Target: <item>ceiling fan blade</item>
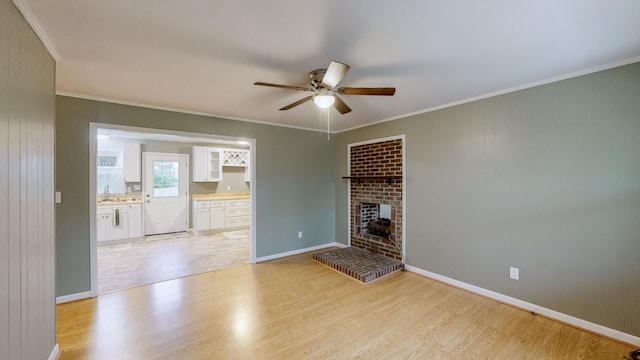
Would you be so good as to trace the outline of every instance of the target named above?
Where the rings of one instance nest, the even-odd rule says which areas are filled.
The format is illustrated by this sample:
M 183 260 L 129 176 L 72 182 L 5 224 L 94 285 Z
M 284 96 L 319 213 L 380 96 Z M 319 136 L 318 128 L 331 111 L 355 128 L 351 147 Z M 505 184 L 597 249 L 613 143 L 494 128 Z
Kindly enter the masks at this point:
M 337 93 L 345 95 L 374 95 L 387 96 L 391 96 L 395 94 L 395 87 L 371 88 L 361 88 L 343 87 L 339 89 L 338 88 Z
M 297 101 L 284 107 L 279 109 L 280 110 L 288 110 L 294 107 L 311 100 L 313 97 L 313 95 L 309 96 L 308 96 Z
M 331 61 L 322 80 L 322 84 L 329 89 L 333 89 L 337 85 L 351 67 L 349 65 L 334 61 Z
M 334 95 L 335 99 L 335 101 L 333 105 L 336 109 L 338 111 L 342 114 L 345 114 L 352 111 L 352 110 L 342 99 L 337 96 Z
M 285 85 L 276 84 L 261 82 L 254 82 L 254 85 L 271 87 L 287 89 L 301 91 L 315 91 L 315 90 L 311 88 L 295 86 Z

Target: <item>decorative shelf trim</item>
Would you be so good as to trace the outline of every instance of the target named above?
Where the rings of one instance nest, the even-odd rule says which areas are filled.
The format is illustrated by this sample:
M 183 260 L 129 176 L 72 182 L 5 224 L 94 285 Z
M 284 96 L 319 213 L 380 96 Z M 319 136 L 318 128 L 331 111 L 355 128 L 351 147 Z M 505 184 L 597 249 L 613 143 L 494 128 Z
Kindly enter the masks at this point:
M 404 177 L 400 176 L 343 176 L 342 179 L 352 179 L 357 180 L 358 184 L 362 181 L 365 180 L 386 180 L 390 185 L 393 180 L 400 180 Z

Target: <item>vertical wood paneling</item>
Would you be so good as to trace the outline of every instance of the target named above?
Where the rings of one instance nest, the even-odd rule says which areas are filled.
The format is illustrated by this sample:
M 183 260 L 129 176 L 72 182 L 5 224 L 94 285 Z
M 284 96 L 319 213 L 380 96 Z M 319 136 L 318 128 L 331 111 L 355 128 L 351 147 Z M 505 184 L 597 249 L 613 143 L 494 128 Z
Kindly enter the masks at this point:
M 31 28 L 10 0 L 0 0 L 0 237 L 0 359 L 47 359 L 55 347 L 55 311 L 53 198 L 54 186 L 53 168 L 55 111 L 54 62 Z
M 9 189 L 8 202 L 9 207 L 8 211 L 9 271 L 9 284 L 8 288 L 9 304 L 9 338 L 8 342 L 10 359 L 18 359 L 22 358 L 21 349 L 21 339 L 25 336 L 21 320 L 21 301 L 23 297 L 21 283 L 21 231 L 20 216 L 21 208 L 20 187 L 21 173 L 20 162 L 21 158 L 20 143 L 20 124 L 16 119 L 20 117 L 17 112 L 19 100 L 19 94 L 23 91 L 20 79 L 21 58 L 22 58 L 20 38 L 21 28 L 19 17 L 14 15 L 14 10 L 10 9 L 11 16 L 9 20 L 9 55 L 8 62 L 9 78 L 8 84 L 10 93 L 8 107 L 9 134 L 8 145 L 8 167 L 7 171 L 9 175 L 8 184 Z
M 9 359 L 9 353 L 9 269 L 8 214 L 9 210 L 8 197 L 8 185 L 9 181 L 8 166 L 8 146 L 9 136 L 8 103 L 9 89 L 2 84 L 8 84 L 9 70 L 8 64 L 9 58 L 9 12 L 11 4 L 7 1 L 0 1 L 0 359 Z

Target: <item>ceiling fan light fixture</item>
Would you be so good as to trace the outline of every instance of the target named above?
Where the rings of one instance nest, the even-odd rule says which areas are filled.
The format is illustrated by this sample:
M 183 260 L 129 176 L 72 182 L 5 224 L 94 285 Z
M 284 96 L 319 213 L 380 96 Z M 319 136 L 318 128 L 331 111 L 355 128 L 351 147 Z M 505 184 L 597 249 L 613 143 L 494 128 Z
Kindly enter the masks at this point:
M 315 95 L 313 99 L 315 105 L 321 108 L 327 108 L 331 107 L 334 103 L 336 98 L 332 95 Z

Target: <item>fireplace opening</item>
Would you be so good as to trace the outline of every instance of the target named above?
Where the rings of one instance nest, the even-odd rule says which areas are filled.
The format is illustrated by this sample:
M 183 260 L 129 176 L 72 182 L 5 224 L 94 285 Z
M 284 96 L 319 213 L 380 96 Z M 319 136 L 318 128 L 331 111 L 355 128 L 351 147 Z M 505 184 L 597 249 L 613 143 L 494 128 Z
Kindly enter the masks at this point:
M 391 220 L 387 218 L 377 218 L 376 220 L 372 220 L 368 222 L 367 229 L 367 233 L 372 235 L 379 236 L 387 238 L 391 235 Z
M 369 203 L 360 203 L 361 220 L 360 229 L 362 233 L 388 238 L 393 232 L 394 225 L 392 220 L 391 205 L 387 204 Z

